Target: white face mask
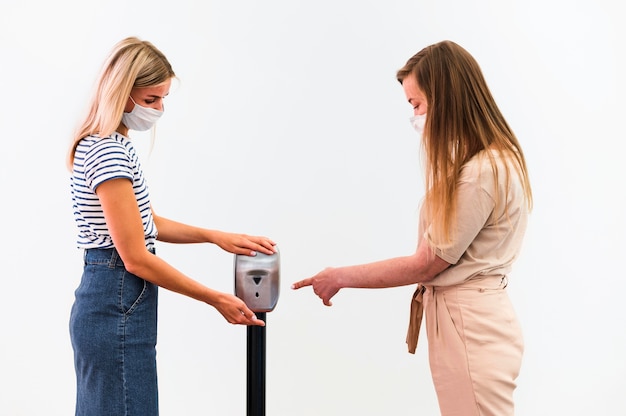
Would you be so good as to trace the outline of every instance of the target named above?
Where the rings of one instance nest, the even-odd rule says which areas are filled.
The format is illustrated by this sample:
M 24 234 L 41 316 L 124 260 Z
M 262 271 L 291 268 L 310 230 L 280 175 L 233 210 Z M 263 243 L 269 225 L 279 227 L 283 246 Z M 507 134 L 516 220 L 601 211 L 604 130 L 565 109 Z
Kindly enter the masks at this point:
M 122 118 L 123 124 L 129 129 L 139 131 L 145 131 L 150 129 L 163 114 L 165 112 L 156 109 L 140 106 L 130 97 L 131 100 L 135 105 L 131 112 L 124 112 Z
M 426 113 L 425 113 L 421 115 L 415 115 L 411 117 L 410 116 L 410 121 L 413 127 L 416 131 L 417 133 L 421 135 L 423 134 L 426 118 Z

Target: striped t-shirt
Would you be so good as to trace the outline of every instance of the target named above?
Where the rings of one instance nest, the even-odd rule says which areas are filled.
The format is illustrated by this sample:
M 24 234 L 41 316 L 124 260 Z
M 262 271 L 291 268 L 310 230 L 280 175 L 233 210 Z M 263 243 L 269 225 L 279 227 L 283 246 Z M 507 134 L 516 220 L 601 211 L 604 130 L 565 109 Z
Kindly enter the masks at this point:
M 152 249 L 157 236 L 157 230 L 153 220 L 148 188 L 138 157 L 131 141 L 120 133 L 114 133 L 110 136 L 105 138 L 89 136 L 81 140 L 76 148 L 74 160 L 71 187 L 74 215 L 78 228 L 78 238 L 77 243 L 79 248 L 112 248 L 114 245 L 105 220 L 101 204 L 95 190 L 102 183 L 111 179 L 126 178 L 132 181 L 135 195 L 143 223 L 146 248 Z

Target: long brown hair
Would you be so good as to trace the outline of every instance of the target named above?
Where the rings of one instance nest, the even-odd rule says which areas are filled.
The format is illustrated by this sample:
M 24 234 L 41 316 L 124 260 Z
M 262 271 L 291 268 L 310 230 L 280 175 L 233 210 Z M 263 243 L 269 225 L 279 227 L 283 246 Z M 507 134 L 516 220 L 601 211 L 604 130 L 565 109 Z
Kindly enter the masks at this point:
M 88 135 L 97 134 L 101 137 L 109 136 L 118 128 L 121 121 L 124 108 L 133 87 L 139 88 L 157 86 L 175 77 L 175 73 L 164 54 L 148 41 L 143 41 L 135 37 L 129 37 L 116 44 L 110 53 L 103 66 L 90 101 L 87 114 L 83 119 L 75 133 L 68 154 L 67 164 L 71 171 L 76 148 L 80 140 Z
M 450 242 L 453 237 L 451 233 L 456 215 L 456 194 L 462 166 L 478 153 L 488 148 L 496 150 L 513 160 L 513 167 L 521 180 L 529 210 L 532 206 L 532 194 L 525 160 L 520 144 L 496 104 L 477 62 L 465 49 L 452 41 L 444 41 L 426 47 L 409 59 L 403 68 L 398 71 L 396 77 L 401 84 L 406 77 L 414 77 L 427 102 L 427 114 L 422 143 L 425 155 L 426 193 L 423 204 L 427 217 L 432 221 L 433 231 L 440 242 Z M 499 174 L 492 152 L 487 152 L 490 158 L 495 179 Z M 509 163 L 505 165 L 507 185 L 510 178 Z

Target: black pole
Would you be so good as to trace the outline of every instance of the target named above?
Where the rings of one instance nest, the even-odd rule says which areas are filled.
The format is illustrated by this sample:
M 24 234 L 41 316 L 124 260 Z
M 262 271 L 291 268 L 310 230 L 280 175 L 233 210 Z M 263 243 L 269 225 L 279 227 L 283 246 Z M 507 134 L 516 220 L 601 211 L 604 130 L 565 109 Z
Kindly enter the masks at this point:
M 266 390 L 265 386 L 266 374 L 266 338 L 265 327 L 253 325 L 247 327 L 247 416 L 265 416 L 265 398 Z M 266 322 L 266 312 L 256 312 L 257 318 Z

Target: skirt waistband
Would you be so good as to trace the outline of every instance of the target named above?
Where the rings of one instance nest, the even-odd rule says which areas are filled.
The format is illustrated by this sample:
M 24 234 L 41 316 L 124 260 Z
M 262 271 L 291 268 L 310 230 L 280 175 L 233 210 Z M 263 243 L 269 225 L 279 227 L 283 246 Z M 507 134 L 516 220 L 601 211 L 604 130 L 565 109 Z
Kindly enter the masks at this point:
M 85 249 L 83 257 L 85 264 L 106 264 L 110 267 L 124 267 L 124 264 L 118 252 L 115 248 L 95 248 L 91 249 Z M 151 254 L 156 254 L 154 247 L 148 248 L 147 249 Z

